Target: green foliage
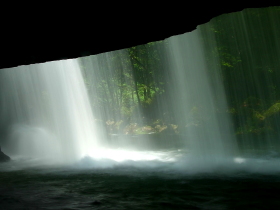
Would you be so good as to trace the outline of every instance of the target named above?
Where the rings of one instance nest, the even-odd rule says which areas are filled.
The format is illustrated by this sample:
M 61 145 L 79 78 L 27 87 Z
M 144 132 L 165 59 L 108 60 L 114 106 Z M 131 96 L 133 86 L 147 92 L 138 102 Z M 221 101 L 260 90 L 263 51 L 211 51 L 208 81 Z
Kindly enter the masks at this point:
M 231 115 L 237 134 L 271 132 L 273 128 L 272 118 L 278 115 L 280 111 L 280 102 L 276 102 L 280 97 L 280 70 L 279 53 L 280 43 L 278 37 L 280 37 L 280 30 L 278 26 L 280 22 L 279 7 L 272 8 L 250 9 L 237 13 L 222 15 L 213 19 L 208 23 L 199 27 L 205 49 L 205 54 L 207 62 L 207 72 L 211 78 L 215 76 L 212 72 L 220 72 L 226 91 L 229 109 L 221 111 Z M 127 49 L 82 58 L 80 64 L 84 77 L 86 86 L 90 96 L 92 106 L 102 108 L 107 107 L 106 113 L 102 113 L 102 119 L 111 119 L 110 129 L 128 133 L 146 133 L 150 128 L 146 122 L 142 126 L 135 120 L 138 112 L 147 120 L 153 132 L 165 132 L 169 129 L 176 131 L 191 126 L 199 126 L 205 122 L 211 121 L 209 113 L 205 113 L 202 108 L 208 104 L 195 104 L 190 110 L 186 109 L 184 122 L 174 122 L 169 107 L 172 96 L 166 88 L 172 80 L 167 77 L 165 51 L 169 42 L 165 40 L 132 47 Z M 153 114 L 161 109 L 160 115 Z M 122 120 L 121 124 L 116 123 Z
M 264 112 L 263 116 L 266 118 L 276 114 L 279 114 L 280 112 L 280 102 L 276 102 L 278 103 L 273 104 L 269 109 Z
M 265 118 L 266 118 L 264 114 L 259 113 L 258 111 L 254 111 L 254 115 L 253 115 L 256 119 L 261 120 L 265 120 Z
M 164 40 L 157 42 L 152 42 L 145 45 L 141 45 L 130 48 L 88 57 L 80 58 L 80 65 L 83 72 L 84 79 L 91 101 L 93 108 L 97 108 L 108 107 L 105 114 L 102 118 L 106 119 L 114 119 L 115 121 L 119 119 L 124 119 L 127 121 L 131 121 L 133 117 L 139 110 L 153 106 L 155 98 L 160 94 L 164 93 L 165 81 L 162 74 L 159 74 L 160 70 L 162 73 L 163 63 L 161 53 L 162 48 L 167 44 Z

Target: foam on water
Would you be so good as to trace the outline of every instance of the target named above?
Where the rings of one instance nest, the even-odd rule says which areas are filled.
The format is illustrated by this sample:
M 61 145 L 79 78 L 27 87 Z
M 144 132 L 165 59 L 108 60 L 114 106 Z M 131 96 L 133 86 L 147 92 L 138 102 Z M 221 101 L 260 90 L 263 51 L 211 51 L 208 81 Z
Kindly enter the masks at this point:
M 123 174 L 131 176 L 147 176 L 151 175 L 162 176 L 169 178 L 180 176 L 189 176 L 203 174 L 213 175 L 234 176 L 241 174 L 280 174 L 280 157 L 272 157 L 269 155 L 249 158 L 242 157 L 227 158 L 213 164 L 213 161 L 208 162 L 202 159 L 194 158 L 191 154 L 184 150 L 156 151 L 132 151 L 104 149 L 102 154 L 97 154 L 90 156 L 86 156 L 79 160 L 78 161 L 66 164 L 53 158 L 26 158 L 26 156 L 12 156 L 12 162 L 2 163 L 0 169 L 2 171 L 32 170 L 33 172 L 48 173 L 61 173 L 65 174 L 80 173 L 94 173 Z

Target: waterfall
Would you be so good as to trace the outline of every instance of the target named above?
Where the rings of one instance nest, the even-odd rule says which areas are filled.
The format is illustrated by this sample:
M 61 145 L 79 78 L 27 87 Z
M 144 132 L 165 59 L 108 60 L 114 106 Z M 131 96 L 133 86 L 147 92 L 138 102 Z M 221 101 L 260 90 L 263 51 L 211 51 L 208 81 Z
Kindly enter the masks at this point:
M 9 125 L 9 141 L 14 148 L 14 152 L 18 154 L 40 156 L 44 155 L 56 157 L 59 162 L 63 162 L 77 159 L 85 155 L 98 146 L 98 132 L 96 128 L 93 115 L 80 69 L 76 60 L 63 60 L 58 61 L 19 67 L 8 69 L 2 69 L 0 73 L 1 77 L 1 101 L 6 110 L 4 118 Z
M 171 82 L 169 88 L 169 97 L 171 100 L 175 121 L 181 125 L 185 135 L 184 139 L 186 143 L 186 147 L 191 153 L 193 158 L 205 161 L 221 161 L 226 158 L 232 157 L 237 154 L 238 150 L 229 115 L 224 114 L 228 109 L 225 92 L 219 72 L 219 68 L 211 71 L 207 66 L 205 58 L 205 54 L 201 40 L 201 33 L 198 29 L 190 33 L 172 37 L 168 41 L 169 45 L 166 52 L 169 59 L 166 63 L 168 70 L 168 77 Z

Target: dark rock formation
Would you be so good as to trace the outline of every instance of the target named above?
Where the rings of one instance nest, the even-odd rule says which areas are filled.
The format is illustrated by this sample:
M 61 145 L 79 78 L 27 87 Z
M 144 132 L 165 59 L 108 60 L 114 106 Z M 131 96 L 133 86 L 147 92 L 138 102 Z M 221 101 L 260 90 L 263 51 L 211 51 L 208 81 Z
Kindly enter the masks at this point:
M 0 148 L 0 162 L 5 162 L 10 160 L 12 159 L 1 151 L 1 146 Z
M 196 4 L 193 2 L 187 7 L 176 4 L 165 6 L 161 4 L 156 8 L 143 8 L 139 6 L 128 9 L 124 6 L 120 5 L 109 12 L 87 12 L 82 7 L 82 15 L 77 15 L 67 14 L 61 16 L 61 11 L 55 14 L 54 10 L 51 15 L 39 12 L 38 14 L 34 14 L 34 8 L 29 11 L 26 6 L 22 11 L 24 13 L 17 12 L 17 18 L 13 18 L 5 20 L 5 24 L 1 24 L 1 37 L 4 42 L 1 46 L 0 53 L 1 57 L 0 68 L 5 68 L 56 60 L 66 59 L 97 54 L 110 51 L 126 48 L 164 39 L 172 36 L 182 34 L 194 30 L 199 25 L 207 22 L 214 17 L 227 13 L 241 11 L 246 8 L 268 7 L 276 4 L 268 1 L 258 2 L 259 1 L 251 2 L 245 5 L 244 0 L 241 5 L 235 2 L 231 4 L 211 3 L 202 6 L 200 2 Z M 133 15 L 133 19 L 129 14 L 142 14 L 140 15 Z M 34 21 L 34 16 L 41 21 Z

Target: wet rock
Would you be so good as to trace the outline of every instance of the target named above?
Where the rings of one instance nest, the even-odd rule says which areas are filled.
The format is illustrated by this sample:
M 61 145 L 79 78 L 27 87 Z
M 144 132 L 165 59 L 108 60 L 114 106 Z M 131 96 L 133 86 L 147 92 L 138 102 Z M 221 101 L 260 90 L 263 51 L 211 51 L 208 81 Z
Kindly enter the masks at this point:
M 101 203 L 101 202 L 97 200 L 93 200 L 95 201 L 91 202 L 91 205 L 100 205 Z
M 10 160 L 12 159 L 1 151 L 1 146 L 0 148 L 0 162 L 5 162 Z

